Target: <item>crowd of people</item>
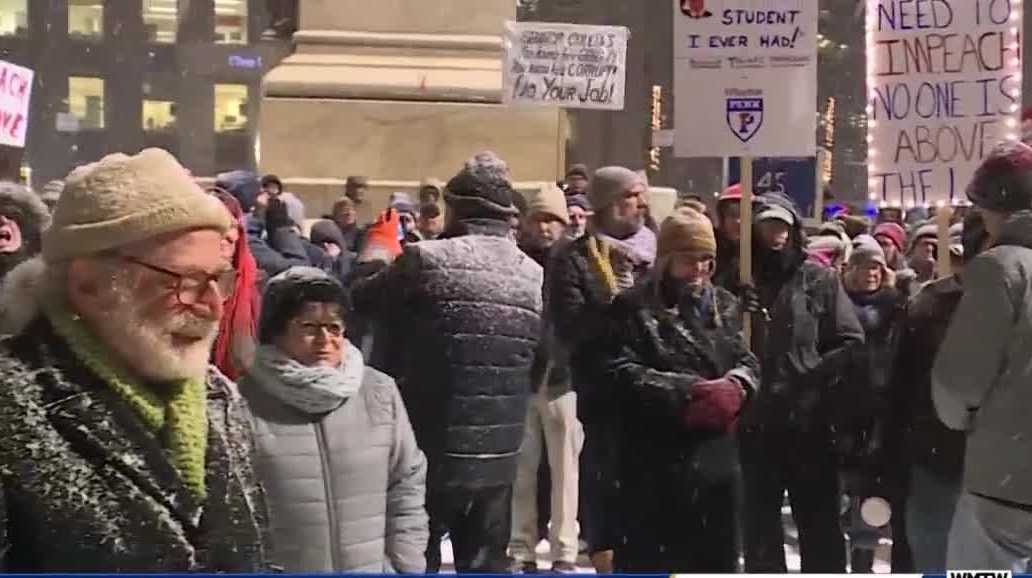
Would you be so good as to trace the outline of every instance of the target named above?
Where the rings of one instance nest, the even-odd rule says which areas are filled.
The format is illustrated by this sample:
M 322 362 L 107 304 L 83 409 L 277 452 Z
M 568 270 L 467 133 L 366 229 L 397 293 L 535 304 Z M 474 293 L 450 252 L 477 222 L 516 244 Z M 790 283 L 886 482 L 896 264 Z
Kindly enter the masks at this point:
M 583 552 L 597 572 L 785 573 L 785 494 L 798 532 L 802 572 L 871 572 L 877 547 L 891 537 L 893 571 L 936 573 L 948 568 L 1004 568 L 1025 573 L 1032 558 L 1032 435 L 1027 424 L 1032 333 L 1032 147 L 1014 142 L 994 149 L 967 188 L 973 207 L 955 211 L 948 247 L 939 246 L 939 225 L 920 211 L 851 215 L 846 211 L 809 226 L 790 197 L 771 193 L 753 199 L 750 252 L 740 248 L 742 191 L 733 185 L 709 208 L 697 198 L 685 198 L 661 224 L 651 220 L 645 176 L 626 167 L 571 167 L 564 181 L 527 194 L 515 191 L 507 163 L 488 151 L 469 159 L 447 183 L 427 178 L 414 195 L 396 192 L 371 224 L 358 222 L 359 209 L 369 203 L 369 179 L 351 176 L 328 216 L 313 220 L 279 178 L 240 170 L 222 174 L 207 191 L 165 150 L 112 155 L 48 184 L 40 195 L 19 184 L 0 183 L 0 568 L 9 572 L 439 572 L 447 536 L 458 572 L 538 573 L 537 544 L 548 539 L 552 573 L 573 573 Z M 751 281 L 739 277 L 741 254 L 751 257 Z M 948 252 L 951 269 L 936 266 Z

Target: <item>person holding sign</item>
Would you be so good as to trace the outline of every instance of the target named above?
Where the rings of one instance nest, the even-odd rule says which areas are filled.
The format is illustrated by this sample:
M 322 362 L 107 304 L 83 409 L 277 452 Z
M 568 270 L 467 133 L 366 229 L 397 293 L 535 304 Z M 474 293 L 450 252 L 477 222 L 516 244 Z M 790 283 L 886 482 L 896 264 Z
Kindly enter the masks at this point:
M 964 492 L 958 502 L 949 538 L 947 569 L 995 568 L 1029 573 L 1032 554 L 1032 428 L 1028 413 L 1032 403 L 1032 367 L 1029 363 L 1029 352 L 1032 348 L 1032 186 L 1032 148 L 1018 141 L 998 145 L 979 167 L 967 189 L 967 195 L 983 219 L 993 247 L 964 267 L 964 293 L 941 347 L 932 372 L 933 397 L 939 417 L 950 429 L 966 431 L 967 441 L 964 468 Z
M 745 305 L 753 314 L 752 349 L 761 361 L 763 381 L 755 400 L 743 416 L 740 435 L 745 492 L 745 571 L 752 573 L 786 573 L 781 509 L 786 488 L 789 493 L 793 515 L 799 531 L 803 573 L 845 573 L 845 543 L 839 523 L 838 463 L 832 447 L 826 408 L 829 385 L 842 374 L 853 350 L 864 342 L 864 334 L 853 307 L 835 271 L 806 261 L 804 225 L 792 200 L 782 195 L 769 193 L 758 198 L 753 234 L 753 269 L 756 286 L 743 289 Z

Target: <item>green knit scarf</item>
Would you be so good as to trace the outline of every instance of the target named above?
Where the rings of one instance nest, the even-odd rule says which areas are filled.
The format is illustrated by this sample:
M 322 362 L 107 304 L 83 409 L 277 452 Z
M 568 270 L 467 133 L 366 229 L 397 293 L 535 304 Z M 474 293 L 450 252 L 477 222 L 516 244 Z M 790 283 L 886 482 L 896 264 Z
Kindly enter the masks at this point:
M 45 309 L 48 318 L 59 335 L 65 339 L 75 355 L 117 394 L 134 409 L 149 430 L 161 438 L 167 454 L 189 489 L 202 501 L 206 495 L 205 480 L 208 425 L 206 411 L 207 388 L 204 381 L 188 380 L 172 383 L 163 387 L 160 395 L 152 389 L 140 385 L 125 366 L 118 362 L 107 348 L 78 317 L 73 315 L 64 307 L 48 304 Z

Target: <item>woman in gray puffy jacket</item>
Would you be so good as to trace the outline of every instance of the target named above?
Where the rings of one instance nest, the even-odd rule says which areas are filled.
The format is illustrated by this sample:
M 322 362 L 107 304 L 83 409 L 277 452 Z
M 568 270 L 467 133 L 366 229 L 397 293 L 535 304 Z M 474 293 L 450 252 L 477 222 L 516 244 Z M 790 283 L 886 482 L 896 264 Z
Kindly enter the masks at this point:
M 428 518 L 424 507 L 426 458 L 417 445 L 408 415 L 392 378 L 365 365 L 360 352 L 345 339 L 348 296 L 339 282 L 317 268 L 294 267 L 273 278 L 266 287 L 259 324 L 259 346 L 254 363 L 240 385 L 250 407 L 256 434 L 256 470 L 268 496 L 274 560 L 290 572 L 318 572 L 423 573 L 428 535 Z

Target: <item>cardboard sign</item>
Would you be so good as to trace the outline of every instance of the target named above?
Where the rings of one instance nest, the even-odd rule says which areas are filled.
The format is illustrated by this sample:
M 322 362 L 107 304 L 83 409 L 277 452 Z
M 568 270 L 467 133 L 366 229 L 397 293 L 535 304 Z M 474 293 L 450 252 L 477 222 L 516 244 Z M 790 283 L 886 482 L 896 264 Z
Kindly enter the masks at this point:
M 28 129 L 28 120 L 34 72 L 30 69 L 0 60 L 0 144 L 21 148 L 25 147 L 25 141 Z
M 677 157 L 786 156 L 814 156 L 816 149 L 817 47 L 818 2 L 809 0 L 674 0 L 675 152 Z
M 526 22 L 506 22 L 504 39 L 505 53 L 503 64 L 503 100 L 507 103 L 591 109 L 622 110 L 624 106 L 628 28 L 622 27 Z
M 867 0 L 868 137 L 869 199 L 888 206 L 917 206 L 965 201 L 964 189 L 983 158 L 1001 140 L 1019 138 L 1021 91 L 1021 3 L 1011 0 Z

